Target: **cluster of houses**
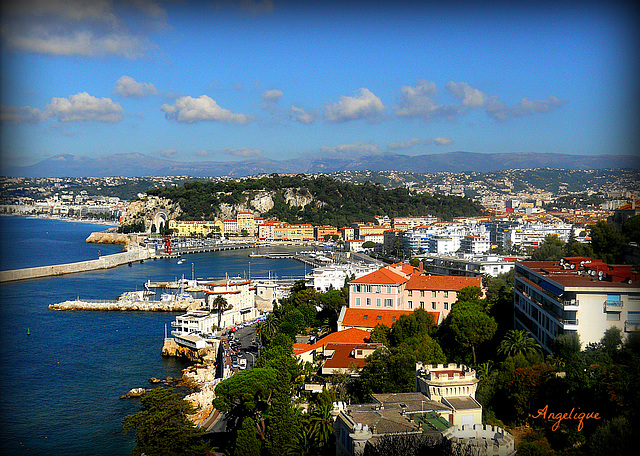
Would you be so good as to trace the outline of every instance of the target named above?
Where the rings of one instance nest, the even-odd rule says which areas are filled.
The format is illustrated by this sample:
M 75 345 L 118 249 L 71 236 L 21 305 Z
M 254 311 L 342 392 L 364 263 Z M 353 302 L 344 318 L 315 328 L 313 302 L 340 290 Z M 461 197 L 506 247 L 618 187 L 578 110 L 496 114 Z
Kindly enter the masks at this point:
M 499 246 L 507 251 L 515 248 L 524 251 L 537 248 L 548 235 L 556 235 L 566 242 L 572 234 L 581 242 L 589 242 L 586 230 L 557 220 L 533 221 L 521 218 L 497 217 L 460 217 L 451 222 L 444 222 L 433 216 L 415 217 L 398 217 L 391 219 L 386 216 L 377 217 L 377 223 L 354 223 L 346 227 L 316 226 L 308 224 L 295 224 L 274 220 L 266 220 L 249 212 L 238 212 L 236 219 L 219 219 L 208 221 L 186 221 L 170 220 L 168 226 L 176 236 L 192 236 L 211 237 L 243 235 L 264 242 L 283 242 L 340 241 L 346 250 L 356 252 L 371 249 L 390 251 L 403 251 L 409 254 L 430 254 L 435 255 L 461 253 L 476 255 L 488 253 L 494 246 Z
M 476 447 L 481 455 L 515 455 L 514 437 L 502 429 L 482 424 L 482 407 L 474 397 L 478 381 L 473 370 L 461 365 L 424 365 L 419 362 L 416 366 L 414 393 L 373 394 L 370 403 L 362 404 L 335 403 L 333 411 L 337 455 L 361 455 L 365 445 L 386 435 L 411 434 L 433 436 Z M 558 334 L 576 332 L 584 346 L 600 339 L 607 327 L 619 327 L 624 335 L 640 329 L 640 276 L 628 266 L 609 265 L 598 260 L 571 257 L 555 262 L 515 262 L 514 327 L 526 330 L 549 353 L 553 340 Z M 370 333 L 379 323 L 390 327 L 403 316 L 422 308 L 431 315 L 435 324 L 441 324 L 457 301 L 460 290 L 467 287 L 482 287 L 481 277 L 437 276 L 424 269 L 422 262 L 417 268 L 402 262 L 379 268 L 352 265 L 355 278 L 348 281 L 349 301 L 339 314 L 337 331 L 323 337 L 299 339 L 294 345 L 294 355 L 302 362 L 317 363 L 319 375 L 326 377 L 338 373 L 357 376 L 367 363 L 367 357 L 383 345 L 370 342 Z M 176 320 L 176 339 L 200 331 L 207 327 L 227 327 L 256 319 L 260 312 L 269 310 L 268 303 L 277 297 L 272 287 L 243 280 L 221 280 L 206 283 L 210 311 L 192 311 Z M 213 304 L 216 296 L 223 296 L 235 307 L 231 310 L 216 314 Z M 304 388 L 309 391 L 321 391 L 322 384 L 307 383 Z

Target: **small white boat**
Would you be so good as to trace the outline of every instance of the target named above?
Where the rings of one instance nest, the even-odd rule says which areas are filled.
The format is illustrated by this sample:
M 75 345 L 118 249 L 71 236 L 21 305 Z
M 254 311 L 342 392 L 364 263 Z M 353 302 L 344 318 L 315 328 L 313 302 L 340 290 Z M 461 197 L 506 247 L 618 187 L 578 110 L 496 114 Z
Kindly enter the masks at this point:
M 185 260 L 181 258 L 181 259 L 178 260 L 177 263 L 179 265 L 183 264 Z

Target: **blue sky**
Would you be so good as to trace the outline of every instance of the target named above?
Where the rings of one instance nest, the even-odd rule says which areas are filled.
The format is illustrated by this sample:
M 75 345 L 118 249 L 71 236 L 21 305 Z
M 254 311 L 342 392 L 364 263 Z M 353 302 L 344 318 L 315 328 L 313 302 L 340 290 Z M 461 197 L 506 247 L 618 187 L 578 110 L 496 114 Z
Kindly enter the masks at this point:
M 323 156 L 346 157 L 391 153 L 414 155 L 458 151 L 481 152 L 534 152 L 595 155 L 600 154 L 637 153 L 638 102 L 638 17 L 626 2 L 533 2 L 529 3 L 452 1 L 446 6 L 409 2 L 281 2 L 277 0 L 206 1 L 112 0 L 25 0 L 3 4 L 0 53 L 0 141 L 3 165 L 28 165 L 61 153 L 90 156 L 136 152 L 179 161 L 226 161 L 252 158 L 289 159 Z

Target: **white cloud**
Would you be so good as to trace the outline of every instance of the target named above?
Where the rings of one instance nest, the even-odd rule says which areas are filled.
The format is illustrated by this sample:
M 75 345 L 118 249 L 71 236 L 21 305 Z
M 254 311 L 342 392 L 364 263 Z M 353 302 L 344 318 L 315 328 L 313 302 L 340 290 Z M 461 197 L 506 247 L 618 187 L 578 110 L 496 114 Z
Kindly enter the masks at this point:
M 252 120 L 249 116 L 242 114 L 235 114 L 228 110 L 220 107 L 213 98 L 203 95 L 197 98 L 189 96 L 184 96 L 179 98 L 172 104 L 163 104 L 161 110 L 165 112 L 167 119 L 177 120 L 177 122 L 190 123 L 201 121 L 215 121 L 246 124 Z
M 6 8 L 6 17 L 3 16 L 2 37 L 8 47 L 21 51 L 58 56 L 82 56 L 87 57 L 113 55 L 137 59 L 154 46 L 142 32 L 155 28 L 141 25 L 150 22 L 157 27 L 165 22 L 166 12 L 152 0 L 136 0 L 129 4 L 116 6 L 111 0 L 23 0 L 11 2 L 11 6 Z M 136 8 L 143 12 L 143 17 L 137 16 L 131 23 L 120 17 L 121 8 Z
M 9 2 L 6 10 L 8 14 L 18 16 L 33 16 L 37 17 L 52 16 L 62 19 L 67 19 L 76 21 L 93 20 L 103 22 L 116 22 L 113 2 L 109 0 L 22 0 Z
M 461 100 L 464 106 L 470 108 L 481 108 L 485 106 L 490 97 L 481 91 L 470 86 L 468 83 L 464 82 L 457 83 L 451 80 L 446 86 L 447 90 L 455 97 Z
M 376 154 L 380 153 L 377 145 L 369 143 L 357 142 L 355 143 L 338 145 L 330 147 L 326 146 L 322 146 L 321 151 L 330 155 L 338 155 L 344 157 L 348 157 L 359 156 L 367 154 Z
M 262 156 L 262 152 L 258 149 L 244 148 L 226 148 L 222 150 L 223 154 L 239 157 L 245 158 L 258 157 Z
M 289 117 L 293 120 L 297 121 L 304 124 L 310 124 L 314 122 L 316 118 L 315 112 L 305 110 L 292 105 L 289 111 Z
M 15 107 L 15 106 L 0 105 L 0 122 L 16 124 L 23 123 L 36 123 L 44 120 L 47 116 L 40 109 L 28 106 Z
M 270 102 L 274 102 L 278 100 L 279 98 L 283 96 L 283 92 L 279 90 L 275 89 L 271 89 L 264 92 L 261 96 L 261 98 L 265 100 Z
M 47 55 L 62 56 L 68 56 L 72 55 L 88 57 L 104 55 L 114 55 L 126 57 L 131 59 L 140 57 L 152 46 L 145 39 L 125 34 L 109 34 L 102 36 L 98 36 L 91 31 L 79 31 L 62 34 L 53 34 L 48 31 L 22 30 L 15 34 L 9 34 L 6 39 L 7 45 L 17 50 Z
M 440 105 L 433 97 L 437 92 L 436 84 L 432 81 L 422 79 L 417 81 L 416 87 L 408 86 L 401 87 L 401 93 L 398 105 L 395 109 L 395 114 L 400 117 L 420 117 L 427 118 L 451 116 L 457 114 L 459 110 L 457 106 L 452 105 L 448 106 Z
M 198 157 L 206 157 L 210 155 L 211 153 L 210 151 L 206 150 L 200 150 L 193 152 L 193 154 Z
M 154 95 L 158 93 L 156 87 L 151 83 L 143 83 L 137 82 L 134 78 L 124 75 L 118 79 L 116 83 L 115 92 L 120 95 L 126 97 L 140 98 L 149 95 Z
M 530 100 L 525 97 L 522 98 L 520 102 L 512 106 L 508 106 L 496 99 L 492 99 L 487 106 L 487 114 L 496 120 L 503 121 L 513 117 L 520 117 L 540 113 L 544 113 L 560 107 L 566 103 L 554 96 L 550 96 L 546 99 L 542 100 Z
M 178 153 L 178 151 L 174 149 L 166 149 L 168 150 L 163 150 L 156 152 L 156 155 L 159 156 L 166 158 L 171 158 L 177 155 Z
M 422 141 L 418 138 L 411 138 L 410 140 L 401 142 L 393 142 L 387 145 L 387 150 L 391 151 L 396 150 L 401 150 L 410 148 L 420 143 Z
M 451 138 L 442 137 L 438 137 L 432 140 L 432 142 L 433 144 L 438 145 L 449 145 L 453 143 L 453 140 L 449 139 Z
M 325 117 L 332 122 L 341 122 L 358 119 L 365 118 L 373 119 L 380 116 L 383 112 L 385 108 L 380 98 L 375 95 L 369 90 L 365 88 L 361 88 L 358 95 L 351 97 L 345 96 L 341 96 L 339 101 L 325 107 Z
M 60 122 L 81 121 L 117 122 L 123 119 L 123 109 L 119 104 L 114 102 L 109 98 L 97 98 L 92 96 L 85 92 L 81 92 L 68 98 L 53 98 L 50 104 L 45 107 L 45 112 L 50 115 L 58 118 Z

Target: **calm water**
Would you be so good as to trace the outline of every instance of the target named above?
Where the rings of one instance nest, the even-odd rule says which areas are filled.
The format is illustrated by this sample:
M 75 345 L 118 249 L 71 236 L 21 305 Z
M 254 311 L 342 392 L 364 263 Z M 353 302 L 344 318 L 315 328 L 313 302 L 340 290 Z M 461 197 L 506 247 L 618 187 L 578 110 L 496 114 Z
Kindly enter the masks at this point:
M 132 267 L 124 266 L 108 270 L 10 283 L 0 285 L 0 321 L 2 325 L 0 358 L 0 454 L 81 455 L 126 455 L 133 446 L 133 435 L 122 435 L 121 418 L 139 410 L 139 400 L 120 400 L 119 396 L 136 387 L 149 387 L 149 377 L 179 376 L 185 363 L 161 356 L 164 325 L 172 321 L 176 314 L 168 313 L 63 312 L 48 310 L 47 305 L 75 298 L 114 299 L 124 291 L 141 290 L 145 280 L 172 280 L 183 275 L 190 278 L 193 271 L 196 277 L 247 276 L 250 268 L 251 277 L 273 275 L 280 277 L 301 276 L 305 271 L 304 265 L 293 260 L 279 259 L 249 258 L 247 250 L 188 255 L 181 266 L 174 260 L 150 260 Z M 120 252 L 118 246 L 88 245 L 83 242 L 91 231 L 104 231 L 104 226 L 48 220 L 0 217 L 1 269 L 36 266 L 97 258 L 99 249 L 102 254 Z

